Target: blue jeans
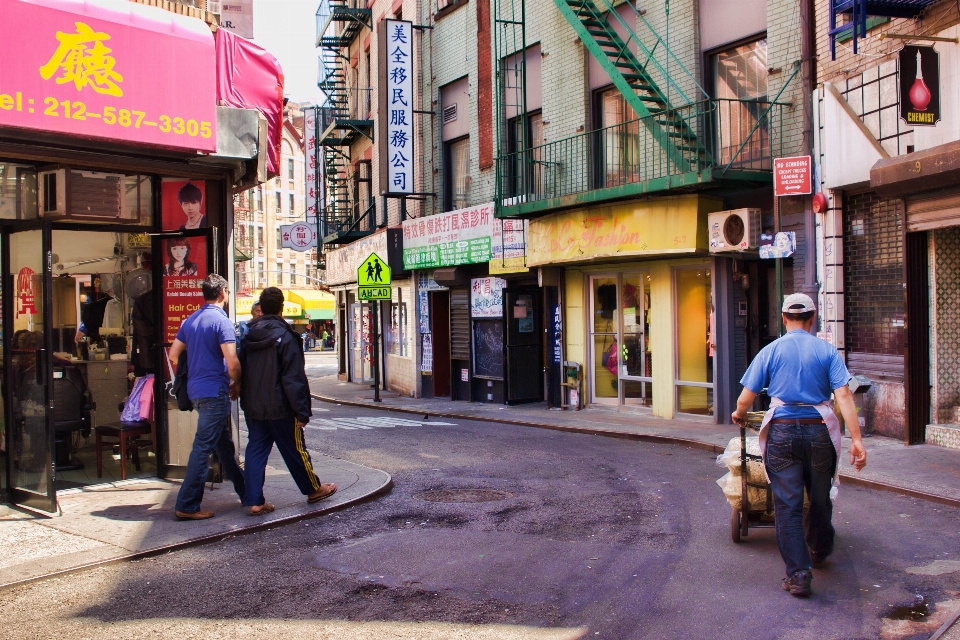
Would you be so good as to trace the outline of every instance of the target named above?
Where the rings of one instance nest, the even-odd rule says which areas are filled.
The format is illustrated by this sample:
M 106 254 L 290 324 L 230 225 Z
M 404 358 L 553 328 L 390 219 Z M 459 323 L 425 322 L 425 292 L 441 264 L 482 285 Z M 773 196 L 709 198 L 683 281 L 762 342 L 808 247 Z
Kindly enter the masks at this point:
M 788 576 L 811 567 L 810 550 L 824 557 L 833 551 L 835 531 L 832 525 L 832 502 L 829 496 L 833 474 L 837 463 L 836 452 L 825 424 L 803 424 L 797 421 L 788 424 L 772 423 L 768 435 L 765 462 L 774 496 L 776 539 Z M 810 506 L 806 519 L 803 514 L 804 488 L 808 494 Z
M 199 511 L 204 491 L 204 487 L 208 473 L 208 459 L 212 452 L 216 452 L 225 476 L 233 481 L 234 487 L 239 497 L 243 499 L 245 488 L 243 473 L 238 464 L 229 426 L 231 403 L 226 390 L 222 389 L 216 397 L 200 398 L 193 401 L 198 415 L 197 431 L 188 461 L 184 479 L 178 494 L 175 509 L 180 512 L 193 513 Z
M 263 490 L 267 460 L 275 442 L 286 465 L 302 494 L 307 495 L 320 490 L 320 482 L 314 471 L 309 453 L 305 447 L 303 428 L 296 425 L 294 418 L 288 418 L 272 420 L 260 420 L 247 418 L 248 442 L 245 452 L 245 469 L 246 493 L 243 502 L 243 506 L 261 506 L 265 501 Z

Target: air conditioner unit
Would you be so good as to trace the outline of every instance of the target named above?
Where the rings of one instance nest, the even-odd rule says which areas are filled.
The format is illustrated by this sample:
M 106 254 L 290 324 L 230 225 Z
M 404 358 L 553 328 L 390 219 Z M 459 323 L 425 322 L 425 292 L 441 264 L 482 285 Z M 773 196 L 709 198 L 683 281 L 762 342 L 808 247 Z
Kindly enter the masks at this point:
M 61 216 L 66 215 L 66 186 L 67 178 L 65 168 L 56 170 L 39 172 L 38 178 L 40 193 L 39 212 L 41 216 Z
M 59 169 L 39 172 L 40 201 L 39 208 L 41 216 L 100 220 L 124 218 L 126 204 L 125 189 L 126 175 L 77 170 Z
M 760 229 L 760 209 L 741 209 L 709 213 L 708 218 L 708 233 L 709 249 L 711 253 L 742 251 L 758 248 Z
M 125 175 L 117 174 L 73 170 L 70 177 L 69 190 L 70 199 L 69 214 L 71 218 L 104 219 L 118 219 L 124 217 L 125 200 L 124 195 Z

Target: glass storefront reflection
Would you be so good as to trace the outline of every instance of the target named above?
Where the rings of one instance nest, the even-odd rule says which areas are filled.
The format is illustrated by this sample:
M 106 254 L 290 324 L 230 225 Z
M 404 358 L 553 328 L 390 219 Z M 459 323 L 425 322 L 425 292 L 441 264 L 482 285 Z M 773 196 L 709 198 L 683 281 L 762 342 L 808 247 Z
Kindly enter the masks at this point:
M 710 270 L 704 267 L 676 269 L 675 274 L 677 333 L 677 388 L 676 403 L 678 412 L 705 415 L 713 415 L 714 408 L 712 388 L 713 376 L 713 360 L 715 345 L 711 279 Z

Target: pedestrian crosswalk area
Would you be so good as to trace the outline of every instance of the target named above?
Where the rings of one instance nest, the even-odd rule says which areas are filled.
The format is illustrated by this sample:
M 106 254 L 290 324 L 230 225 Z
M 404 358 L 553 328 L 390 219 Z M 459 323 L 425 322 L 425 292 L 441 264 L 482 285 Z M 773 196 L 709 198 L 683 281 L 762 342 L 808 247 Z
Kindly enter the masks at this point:
M 435 426 L 457 426 L 453 423 L 430 420 L 413 420 L 388 416 L 361 416 L 346 418 L 324 418 L 316 414 L 331 411 L 328 409 L 314 407 L 314 416 L 305 428 L 321 431 L 350 430 L 370 430 L 384 428 L 411 427 L 428 425 Z

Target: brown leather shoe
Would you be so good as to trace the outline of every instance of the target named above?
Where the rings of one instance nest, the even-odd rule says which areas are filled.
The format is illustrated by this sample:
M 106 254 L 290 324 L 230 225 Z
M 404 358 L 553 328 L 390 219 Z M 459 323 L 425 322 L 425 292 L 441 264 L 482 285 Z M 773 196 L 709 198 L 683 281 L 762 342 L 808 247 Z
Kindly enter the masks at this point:
M 252 516 L 259 516 L 268 514 L 275 511 L 275 506 L 266 502 L 262 505 L 256 506 L 251 507 L 249 514 Z
M 319 491 L 312 493 L 308 495 L 308 503 L 314 503 L 322 500 L 334 494 L 337 490 L 337 485 L 334 483 L 323 483 Z
M 196 512 L 190 512 L 174 511 L 178 520 L 200 520 L 212 518 L 216 514 L 212 511 L 206 511 L 200 510 Z

